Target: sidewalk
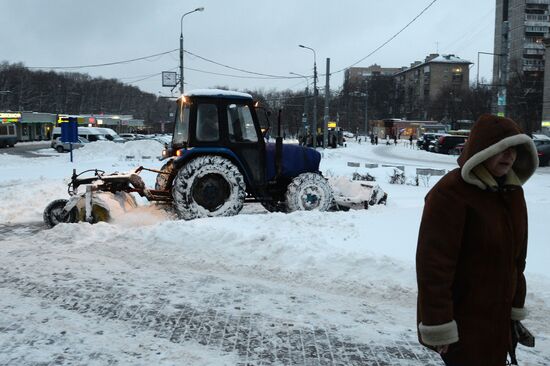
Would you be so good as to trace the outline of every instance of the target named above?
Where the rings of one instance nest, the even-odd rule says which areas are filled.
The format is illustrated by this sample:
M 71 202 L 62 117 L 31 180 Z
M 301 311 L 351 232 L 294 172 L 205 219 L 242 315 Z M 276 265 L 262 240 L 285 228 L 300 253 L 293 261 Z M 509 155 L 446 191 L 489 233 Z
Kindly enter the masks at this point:
M 0 288 L 4 289 L 0 301 L 0 311 L 4 314 L 0 327 L 0 364 L 27 365 L 101 364 L 173 364 L 159 355 L 133 351 L 133 357 L 125 352 L 126 346 L 139 339 L 148 348 L 154 348 L 156 343 L 172 342 L 169 353 L 181 351 L 184 355 L 189 346 L 200 347 L 194 351 L 200 359 L 196 364 L 277 365 L 441 365 L 437 358 L 417 344 L 413 333 L 400 335 L 392 342 L 372 340 L 365 342 L 347 336 L 339 324 L 310 320 L 320 315 L 310 313 L 305 317 L 295 312 L 297 308 L 305 312 L 309 311 L 308 303 L 322 301 L 318 296 L 291 294 L 275 289 L 226 281 L 215 276 L 189 273 L 181 287 L 172 283 L 164 289 L 156 289 L 156 293 L 143 292 L 131 293 L 124 280 L 113 279 L 112 284 L 79 280 L 75 274 L 54 274 L 53 283 L 48 285 L 5 270 L 0 270 Z M 289 315 L 283 318 L 247 311 L 247 303 L 266 300 L 274 302 Z M 106 349 L 102 342 L 93 341 L 84 348 L 75 346 L 75 335 L 83 342 L 106 333 L 118 342 Z M 356 326 L 374 328 L 384 334 L 384 325 L 369 317 L 362 319 Z M 214 287 L 220 290 L 205 297 L 200 295 L 201 288 L 210 289 Z M 229 359 L 212 360 L 207 353 L 216 353 Z M 62 327 L 51 320 L 51 316 L 57 320 L 65 320 L 69 323 Z M 45 331 L 33 323 L 47 326 L 51 334 L 40 334 Z M 365 312 L 377 319 L 381 318 L 366 307 Z

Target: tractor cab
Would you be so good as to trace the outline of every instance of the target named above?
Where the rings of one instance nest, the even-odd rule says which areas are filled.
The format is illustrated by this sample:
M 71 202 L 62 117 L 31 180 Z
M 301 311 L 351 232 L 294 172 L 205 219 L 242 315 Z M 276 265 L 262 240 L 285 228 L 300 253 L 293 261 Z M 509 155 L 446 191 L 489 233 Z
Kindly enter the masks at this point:
M 205 154 L 229 154 L 232 158 L 241 163 L 244 171 L 248 173 L 246 178 L 253 184 L 261 184 L 266 181 L 265 172 L 265 144 L 256 113 L 256 109 L 251 95 L 244 93 L 213 89 L 191 91 L 177 100 L 177 109 L 171 148 L 163 151 L 163 157 L 175 156 L 178 158 L 184 155 L 190 157 L 196 153 Z

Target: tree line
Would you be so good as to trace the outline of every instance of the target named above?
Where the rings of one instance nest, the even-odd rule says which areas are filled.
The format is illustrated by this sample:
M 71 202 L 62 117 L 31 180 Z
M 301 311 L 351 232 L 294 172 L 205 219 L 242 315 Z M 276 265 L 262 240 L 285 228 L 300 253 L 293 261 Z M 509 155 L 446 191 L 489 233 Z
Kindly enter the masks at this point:
M 3 61 L 0 65 L 0 111 L 30 111 L 50 113 L 75 114 L 131 114 L 137 119 L 144 119 L 146 124 L 169 120 L 169 109 L 174 103 L 150 93 L 143 92 L 139 88 L 121 83 L 115 79 L 93 78 L 86 74 L 69 72 L 58 73 L 51 71 L 31 71 L 21 63 L 11 64 Z

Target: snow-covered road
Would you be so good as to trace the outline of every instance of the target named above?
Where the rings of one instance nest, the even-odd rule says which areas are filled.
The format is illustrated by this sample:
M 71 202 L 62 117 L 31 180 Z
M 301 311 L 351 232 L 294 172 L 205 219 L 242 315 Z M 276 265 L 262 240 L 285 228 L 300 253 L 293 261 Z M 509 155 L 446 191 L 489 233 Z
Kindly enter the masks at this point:
M 0 155 L 0 365 L 317 365 L 442 365 L 437 356 L 417 344 L 415 325 L 416 287 L 414 269 L 416 238 L 426 186 L 391 185 L 386 182 L 391 168 L 364 169 L 346 166 L 349 161 L 404 164 L 407 177 L 413 177 L 416 166 L 453 169 L 452 157 L 434 155 L 433 166 L 427 163 L 433 155 L 399 146 L 392 147 L 349 144 L 347 148 L 324 151 L 323 172 L 334 175 L 370 172 L 389 195 L 388 204 L 361 211 L 318 213 L 269 214 L 257 205 L 247 206 L 239 216 L 188 221 L 177 221 L 169 211 L 145 204 L 108 224 L 68 224 L 45 231 L 40 223 L 42 210 L 50 200 L 66 197 L 66 179 L 72 171 L 96 167 L 108 171 L 124 171 L 141 164 L 155 169 L 161 162 L 138 157 L 156 155 L 162 146 L 152 142 L 137 142 L 118 147 L 108 143 L 94 144 L 75 152 L 75 163 L 71 165 L 66 154 L 30 159 Z M 546 247 L 548 232 L 544 217 L 550 209 L 550 184 L 539 171 L 526 187 L 530 218 L 530 248 L 528 266 L 529 293 L 526 305 L 532 310 L 526 325 L 538 336 L 535 350 L 521 348 L 517 354 L 523 365 L 550 365 L 550 336 L 545 322 L 550 318 L 550 281 L 547 270 L 550 256 Z M 146 183 L 151 187 L 155 176 L 145 176 Z M 126 160 L 130 154 L 139 160 Z

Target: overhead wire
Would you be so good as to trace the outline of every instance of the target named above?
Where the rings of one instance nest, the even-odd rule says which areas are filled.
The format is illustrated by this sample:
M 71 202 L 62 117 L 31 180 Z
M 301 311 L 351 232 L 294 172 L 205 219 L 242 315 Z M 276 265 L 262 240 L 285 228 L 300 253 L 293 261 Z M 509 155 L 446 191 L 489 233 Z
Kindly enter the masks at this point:
M 231 77 L 235 78 L 254 79 L 281 79 L 281 77 L 271 76 L 254 76 L 234 75 L 221 73 L 213 72 L 197 69 L 186 67 L 184 67 L 185 70 L 189 70 L 203 73 L 217 75 Z M 284 79 L 296 79 L 299 77 L 284 77 Z
M 218 62 L 196 54 L 186 50 L 183 51 L 188 54 L 203 60 L 223 67 L 242 72 L 266 77 L 282 79 L 294 79 L 298 77 L 287 76 L 268 74 L 245 70 L 243 69 L 230 66 L 223 64 Z
M 140 57 L 127 60 L 105 63 L 88 65 L 68 66 L 31 66 L 27 68 L 32 69 L 48 69 L 52 70 L 57 69 L 77 69 L 88 68 L 108 66 L 120 64 L 124 64 L 141 60 L 145 60 L 151 58 L 171 53 L 180 50 L 178 49 L 175 49 L 167 51 L 147 56 Z
M 381 49 L 389 43 L 405 30 L 411 25 L 427 11 L 431 6 L 439 0 L 432 0 L 430 4 L 429 4 L 419 13 L 410 21 L 396 33 L 383 43 L 364 57 L 352 64 L 346 67 L 333 72 L 331 74 L 339 73 L 360 63 Z M 323 75 L 322 73 L 318 75 Z

